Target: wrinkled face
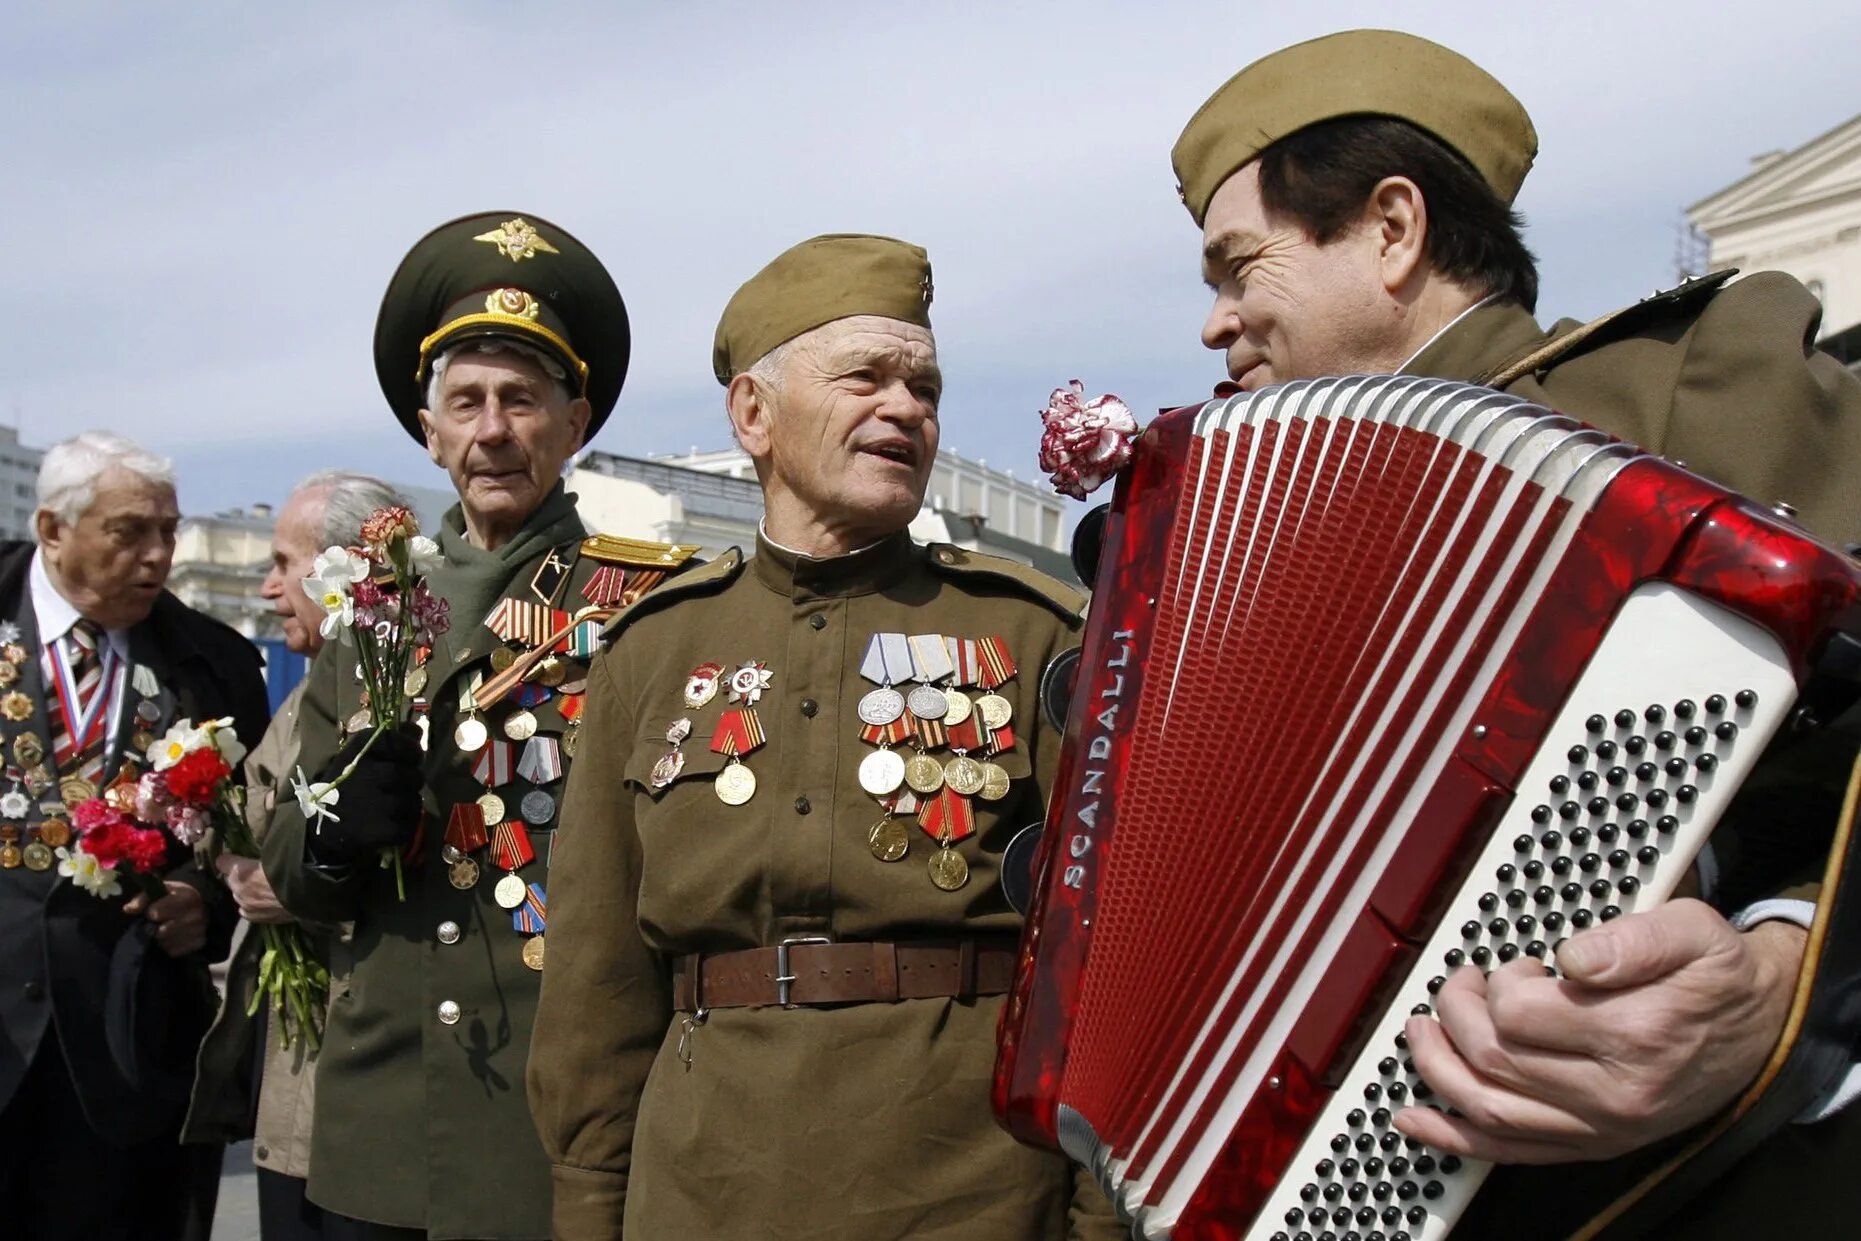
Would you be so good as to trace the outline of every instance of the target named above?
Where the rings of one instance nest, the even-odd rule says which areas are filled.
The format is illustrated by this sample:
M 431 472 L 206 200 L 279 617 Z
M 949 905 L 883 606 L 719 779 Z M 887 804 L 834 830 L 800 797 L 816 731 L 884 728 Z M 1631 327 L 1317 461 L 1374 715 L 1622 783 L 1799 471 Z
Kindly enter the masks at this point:
M 171 565 L 179 516 L 173 487 L 143 479 L 119 467 L 111 467 L 98 478 L 91 503 L 74 524 L 63 523 L 45 509 L 35 514 L 36 532 L 53 581 L 80 614 L 107 629 L 127 628 L 146 618 L 165 585 Z
M 763 472 L 771 508 L 783 502 L 817 527 L 853 532 L 853 546 L 904 529 L 919 512 L 938 446 L 938 409 L 943 384 L 931 331 L 918 325 L 874 316 L 857 316 L 829 323 L 793 342 L 784 360 L 782 383 L 762 435 L 751 434 L 744 444 Z
M 1203 276 L 1216 298 L 1201 335 L 1206 347 L 1224 352 L 1229 377 L 1246 392 L 1289 380 L 1350 373 L 1379 373 L 1395 369 L 1403 358 L 1390 359 L 1388 306 L 1379 274 L 1375 229 L 1359 227 L 1322 246 L 1313 241 L 1298 223 L 1269 213 L 1262 201 L 1257 160 L 1230 177 L 1214 194 L 1205 217 Z
M 271 565 L 260 591 L 278 616 L 287 648 L 299 654 L 314 655 L 322 644 L 320 628 L 324 613 L 322 608 L 306 594 L 301 581 L 312 573 L 314 557 L 322 550 L 323 522 L 328 488 L 315 487 L 294 493 L 278 516 L 273 535 Z
M 591 410 L 586 399 L 570 399 L 537 361 L 509 350 L 493 354 L 463 353 L 453 356 L 439 384 L 436 408 L 419 412 L 431 459 L 448 471 L 465 513 L 468 528 L 483 546 L 496 547 L 516 532 L 554 486 L 566 462 L 582 445 Z

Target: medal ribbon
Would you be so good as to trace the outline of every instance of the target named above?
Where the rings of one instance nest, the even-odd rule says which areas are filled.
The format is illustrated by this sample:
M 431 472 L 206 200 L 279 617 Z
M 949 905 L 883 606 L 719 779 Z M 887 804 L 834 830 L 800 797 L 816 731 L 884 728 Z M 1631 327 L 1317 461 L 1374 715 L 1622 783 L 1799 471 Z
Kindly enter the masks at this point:
M 526 682 L 518 687 L 510 697 L 518 706 L 528 709 L 542 704 L 554 696 L 550 688 L 535 682 Z
M 994 689 L 1016 675 L 1017 668 L 1003 639 L 999 637 L 988 637 L 979 641 L 982 669 L 976 684 L 985 689 Z
M 514 872 L 535 859 L 535 853 L 526 828 L 520 819 L 506 818 L 492 830 L 491 840 L 494 859 L 502 869 Z
M 869 744 L 882 745 L 895 745 L 908 739 L 914 735 L 915 718 L 907 713 L 897 720 L 885 725 L 868 725 L 861 727 L 861 739 Z
M 582 588 L 583 597 L 591 604 L 598 607 L 609 607 L 621 601 L 626 591 L 625 571 L 618 566 L 601 565 Z
M 52 665 L 54 687 L 62 710 L 69 744 L 56 754 L 61 766 L 75 753 L 79 753 L 101 741 L 107 715 L 106 706 L 111 697 L 119 662 L 114 648 L 101 633 L 96 641 L 101 651 L 101 665 L 94 682 L 88 684 L 89 699 L 84 698 L 88 677 L 80 678 L 79 668 L 68 659 L 64 641 L 57 641 L 47 644 L 46 653 Z
M 578 720 L 583 712 L 584 702 L 584 696 L 578 693 L 562 695 L 558 702 L 558 712 L 565 721 L 572 723 Z
M 545 890 L 541 884 L 533 882 L 528 885 L 524 902 L 512 911 L 513 928 L 520 933 L 532 934 L 543 933 L 546 929 L 546 905 Z
M 911 655 L 913 679 L 926 684 L 933 684 L 950 676 L 955 669 L 942 634 L 922 634 L 909 637 L 908 642 Z
M 512 778 L 512 758 L 513 746 L 509 741 L 493 739 L 481 750 L 473 768 L 473 776 L 489 789 L 508 783 Z
M 975 830 L 973 805 L 970 798 L 945 787 L 923 806 L 920 817 L 921 828 L 934 839 L 954 844 L 972 834 Z
M 444 841 L 467 854 L 485 846 L 488 839 L 482 808 L 474 802 L 456 803 L 451 810 Z
M 625 591 L 620 601 L 622 605 L 629 605 L 648 593 L 665 578 L 665 571 L 652 569 L 650 570 L 636 570 L 627 578 Z
M 920 807 L 918 794 L 907 785 L 889 797 L 880 801 L 889 814 L 903 815 L 916 813 Z
M 946 637 L 944 641 L 953 670 L 955 686 L 971 686 L 976 684 L 980 666 L 977 640 L 969 638 Z
M 597 653 L 600 643 L 599 637 L 602 626 L 601 622 L 590 620 L 579 623 L 573 628 L 565 641 L 568 654 L 578 658 L 588 658 Z
M 861 664 L 861 676 L 880 685 L 891 685 L 910 679 L 913 666 L 909 639 L 903 633 L 876 633 L 871 638 Z
M 533 784 L 539 785 L 548 784 L 562 777 L 563 771 L 559 742 L 553 737 L 539 735 L 530 738 L 517 765 L 517 774 Z
M 973 713 L 959 724 L 947 728 L 948 745 L 953 749 L 960 752 L 980 748 L 983 744 L 982 730 L 983 726 L 979 713 Z
M 934 750 L 946 744 L 948 731 L 947 726 L 940 720 L 919 719 L 914 723 L 918 742 L 925 750 Z
M 990 730 L 985 727 L 985 736 L 983 748 L 985 755 L 992 757 L 1012 750 L 1016 744 L 1012 724 L 1008 724 L 999 729 Z
M 751 707 L 739 707 L 726 712 L 719 720 L 710 743 L 710 748 L 713 752 L 739 757 L 749 754 L 765 743 L 766 737 L 756 711 Z

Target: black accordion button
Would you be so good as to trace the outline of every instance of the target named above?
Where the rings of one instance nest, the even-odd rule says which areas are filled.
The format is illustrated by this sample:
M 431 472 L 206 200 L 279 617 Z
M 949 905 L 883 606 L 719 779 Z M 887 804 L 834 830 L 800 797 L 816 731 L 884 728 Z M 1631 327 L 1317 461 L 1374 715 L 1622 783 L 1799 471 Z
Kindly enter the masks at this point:
M 1705 701 L 1706 712 L 1710 715 L 1718 715 L 1724 712 L 1728 703 L 1723 695 L 1715 694 L 1708 697 Z
M 1718 764 L 1718 759 L 1716 755 L 1711 753 L 1702 753 L 1696 760 L 1695 764 L 1698 770 L 1705 773 L 1709 773 L 1715 770 Z
M 1738 726 L 1730 721 L 1723 721 L 1715 727 L 1714 734 L 1720 741 L 1730 741 L 1736 738 L 1738 731 Z
M 1742 689 L 1736 695 L 1734 701 L 1739 708 L 1749 710 L 1755 707 L 1758 701 L 1758 694 L 1752 689 Z
M 1673 712 L 1676 718 L 1684 720 L 1693 718 L 1697 710 L 1696 704 L 1692 700 L 1684 699 L 1675 704 Z

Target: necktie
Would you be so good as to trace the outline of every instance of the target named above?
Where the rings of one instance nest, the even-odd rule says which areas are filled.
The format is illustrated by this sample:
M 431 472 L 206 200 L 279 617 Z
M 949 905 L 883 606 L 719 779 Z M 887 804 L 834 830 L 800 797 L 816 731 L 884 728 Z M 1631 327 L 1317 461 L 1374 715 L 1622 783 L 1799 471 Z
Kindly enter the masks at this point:
M 62 678 L 67 687 L 75 687 L 75 695 L 57 691 L 49 695 L 48 706 L 58 772 L 61 777 L 78 777 L 95 783 L 103 767 L 106 723 L 100 699 L 105 692 L 101 651 L 102 633 L 93 621 L 79 619 L 63 640 L 68 678 Z M 69 705 L 76 719 L 67 718 L 67 697 L 71 698 Z

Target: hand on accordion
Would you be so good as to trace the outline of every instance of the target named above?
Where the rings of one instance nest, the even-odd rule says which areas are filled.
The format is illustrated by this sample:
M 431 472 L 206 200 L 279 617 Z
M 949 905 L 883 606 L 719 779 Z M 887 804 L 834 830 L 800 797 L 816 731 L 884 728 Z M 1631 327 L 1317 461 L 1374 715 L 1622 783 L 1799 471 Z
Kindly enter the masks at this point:
M 1804 949 L 1805 933 L 1788 923 L 1765 922 L 1742 934 L 1699 900 L 1679 900 L 1572 937 L 1557 956 L 1564 979 L 1548 977 L 1536 961 L 1520 959 L 1484 975 L 1466 966 L 1444 985 L 1435 1001 L 1439 1019 L 1412 1017 L 1406 1029 L 1417 1071 L 1459 1116 L 1415 1107 L 1399 1113 L 1395 1123 L 1404 1133 L 1449 1152 L 1505 1163 L 1551 1163 L 1609 1158 L 1681 1131 L 1725 1108 L 1754 1079 L 1780 1035 Z

